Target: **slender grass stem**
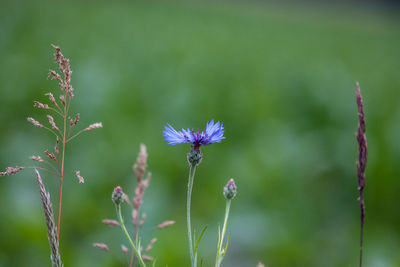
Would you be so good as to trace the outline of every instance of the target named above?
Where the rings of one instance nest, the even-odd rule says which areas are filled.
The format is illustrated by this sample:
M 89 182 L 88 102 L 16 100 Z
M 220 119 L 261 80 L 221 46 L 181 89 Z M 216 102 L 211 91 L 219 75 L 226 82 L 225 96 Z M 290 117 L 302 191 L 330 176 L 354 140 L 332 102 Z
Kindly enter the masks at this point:
M 120 222 L 121 227 L 131 246 L 136 255 L 139 262 L 142 267 L 146 267 L 146 266 L 139 252 L 133 242 L 125 226 L 123 218 L 121 212 L 121 207 L 120 205 L 116 205 L 116 210 L 118 218 Z
M 134 239 L 136 240 L 138 237 L 139 233 L 139 229 L 138 224 L 136 219 L 136 223 L 134 223 Z M 130 255 L 129 262 L 129 267 L 131 267 L 135 265 L 134 262 L 134 254 L 132 250 Z M 140 214 L 140 204 L 138 208 L 137 209 L 137 216 L 141 215 Z
M 56 137 L 60 137 L 59 136 L 56 132 L 49 128 L 45 126 L 43 126 L 43 128 L 49 131 L 55 135 Z
M 230 199 L 227 199 L 226 204 L 225 216 L 224 221 L 222 232 L 219 236 L 216 261 L 215 267 L 219 267 L 221 264 L 223 259 L 222 250 L 222 246 L 226 232 L 227 225 L 228 221 L 229 213 L 230 209 L 231 201 Z
M 59 170 L 60 169 L 58 169 L 53 165 L 49 162 L 45 160 L 43 162 L 49 166 L 58 174 Z
M 57 232 L 57 237 L 59 241 L 60 239 L 59 237 L 60 233 L 60 223 L 61 217 L 62 197 L 63 184 L 64 170 L 64 161 L 65 157 L 66 137 L 66 129 L 67 111 L 66 107 L 64 104 L 63 125 L 63 135 L 62 142 L 63 146 L 61 162 L 60 181 L 59 203 L 58 215 Z M 66 98 L 67 96 L 67 92 L 65 91 L 64 97 Z
M 63 117 L 62 113 L 57 110 L 57 109 L 50 107 L 48 108 L 51 110 L 52 110 L 62 117 Z
M 84 129 L 80 131 L 76 133 L 76 134 L 71 137 L 70 137 L 65 141 L 68 142 L 70 141 L 85 131 L 85 129 Z
M 38 169 L 45 171 L 54 175 L 58 175 L 59 174 L 51 170 L 45 168 L 34 166 L 28 166 L 23 168 Z
M 360 230 L 360 261 L 359 259 L 360 263 L 359 266 L 362 267 L 362 257 L 363 241 L 363 225 Z
M 364 218 L 363 214 L 365 214 L 365 208 L 364 203 L 362 197 L 362 193 L 360 193 L 360 207 L 361 211 L 360 234 L 360 252 L 359 267 L 362 267 L 363 263 L 363 241 L 364 223 Z
M 195 165 L 191 165 L 190 168 L 189 176 L 188 181 L 187 202 L 187 222 L 188 234 L 189 246 L 191 262 L 191 267 L 195 267 L 195 260 L 193 252 L 193 246 L 191 230 L 191 218 L 190 214 L 191 202 L 191 197 L 193 186 L 194 178 L 196 167 Z

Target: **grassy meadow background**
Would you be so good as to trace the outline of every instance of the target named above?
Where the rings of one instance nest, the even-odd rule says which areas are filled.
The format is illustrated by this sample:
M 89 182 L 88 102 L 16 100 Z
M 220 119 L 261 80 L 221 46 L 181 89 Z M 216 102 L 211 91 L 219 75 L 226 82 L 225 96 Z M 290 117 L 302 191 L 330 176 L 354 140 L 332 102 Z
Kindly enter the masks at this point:
M 33 107 L 33 100 L 46 101 L 44 94 L 50 91 L 58 93 L 57 82 L 47 79 L 48 68 L 54 68 L 51 44 L 60 45 L 64 54 L 71 60 L 75 93 L 72 111 L 81 113 L 81 127 L 102 120 L 104 128 L 83 135 L 72 142 L 67 150 L 61 233 L 61 250 L 65 266 L 124 266 L 125 260 L 120 250 L 121 241 L 127 245 L 121 230 L 102 225 L 102 218 L 115 218 L 115 210 L 110 198 L 113 188 L 120 184 L 130 196 L 136 186 L 132 168 L 142 142 L 148 146 L 149 167 L 154 177 L 145 195 L 144 210 L 149 216 L 141 235 L 145 244 L 155 235 L 159 238 L 151 254 L 157 258 L 157 266 L 183 267 L 189 264 L 185 213 L 188 166 L 185 159 L 190 145 L 167 146 L 162 136 L 163 127 L 167 122 L 178 128 L 186 127 L 202 129 L 211 117 L 224 122 L 227 138 L 221 143 L 202 148 L 204 159 L 196 174 L 192 203 L 192 221 L 197 233 L 206 223 L 209 227 L 199 250 L 206 266 L 214 266 L 218 223 L 222 223 L 225 205 L 221 190 L 230 177 L 235 178 L 239 193 L 232 203 L 229 226 L 230 244 L 224 266 L 251 267 L 262 261 L 269 266 L 357 266 L 359 245 L 359 213 L 356 171 L 357 147 L 356 143 L 357 111 L 355 99 L 355 82 L 360 82 L 365 104 L 369 153 L 366 190 L 365 267 L 400 266 L 400 178 L 400 22 L 398 9 L 357 3 L 336 6 L 319 4 L 247 2 L 83 1 L 1 1 L 0 6 L 0 167 L 31 164 L 28 158 L 54 146 L 52 136 L 25 121 L 29 115 L 46 123 L 45 113 Z M 47 231 L 37 186 L 32 169 L 17 175 L 0 178 L 0 266 L 50 266 Z M 42 173 L 57 211 L 58 179 Z M 176 220 L 175 226 L 157 231 L 154 226 L 166 219 Z M 114 253 L 106 253 L 91 246 L 92 242 L 106 242 Z M 87 182 L 81 185 L 71 172 L 79 169 Z M 130 221 L 129 207 L 125 208 L 126 221 Z

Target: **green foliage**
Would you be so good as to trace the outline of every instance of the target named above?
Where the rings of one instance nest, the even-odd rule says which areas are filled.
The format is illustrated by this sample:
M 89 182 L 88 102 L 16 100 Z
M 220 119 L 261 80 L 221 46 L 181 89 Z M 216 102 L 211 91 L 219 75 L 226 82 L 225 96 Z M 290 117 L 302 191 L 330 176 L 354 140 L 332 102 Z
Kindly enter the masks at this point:
M 197 250 L 200 242 L 204 234 L 207 229 L 208 225 L 207 225 L 205 226 L 204 226 L 200 233 L 200 234 L 196 241 L 194 245 L 194 249 L 193 251 L 196 258 L 197 256 Z
M 369 146 L 369 157 L 366 176 L 365 202 L 367 207 L 364 250 L 366 266 L 399 266 L 400 214 L 395 203 L 400 202 L 400 176 L 399 109 L 400 25 L 397 11 L 375 7 L 345 6 L 283 6 L 258 2 L 246 3 L 217 3 L 137 1 L 39 1 L 1 1 L 0 6 L 0 167 L 29 165 L 28 157 L 47 148 L 52 139 L 26 122 L 26 117 L 32 116 L 44 123 L 47 119 L 33 108 L 33 100 L 46 101 L 44 94 L 57 86 L 45 77 L 53 61 L 50 44 L 60 45 L 73 66 L 72 83 L 76 97 L 71 109 L 82 114 L 81 126 L 102 120 L 103 130 L 72 141 L 67 158 L 68 166 L 79 166 L 86 183 L 79 185 L 71 169 L 64 180 L 61 250 L 65 266 L 123 266 L 125 261 L 119 247 L 123 236 L 120 229 L 106 228 L 100 222 L 115 211 L 108 195 L 116 185 L 121 185 L 131 196 L 136 182 L 131 170 L 140 142 L 147 144 L 153 179 L 144 197 L 144 210 L 148 215 L 142 243 L 147 243 L 152 237 L 154 226 L 166 219 L 176 220 L 175 225 L 157 233 L 158 242 L 150 254 L 157 257 L 157 266 L 188 266 L 185 212 L 188 165 L 185 158 L 190 146 L 167 147 L 160 132 L 167 121 L 177 127 L 204 128 L 207 120 L 214 118 L 224 122 L 227 139 L 217 146 L 203 149 L 203 160 L 196 177 L 192 201 L 192 221 L 210 227 L 198 250 L 206 267 L 214 262 L 216 233 L 224 203 L 221 186 L 232 176 L 241 190 L 231 211 L 229 224 L 230 242 L 229 252 L 224 260 L 226 266 L 255 266 L 259 260 L 269 266 L 355 266 L 358 260 L 359 216 L 356 170 L 357 147 L 354 133 L 357 126 L 357 111 L 355 101 L 355 81 L 360 82 L 364 98 Z M 39 196 L 33 173 L 27 171 L 16 176 L 0 178 L 0 266 L 45 266 L 49 261 L 49 249 Z M 42 176 L 56 208 L 59 181 Z M 92 247 L 91 242 L 110 240 L 108 245 L 114 254 L 104 253 Z

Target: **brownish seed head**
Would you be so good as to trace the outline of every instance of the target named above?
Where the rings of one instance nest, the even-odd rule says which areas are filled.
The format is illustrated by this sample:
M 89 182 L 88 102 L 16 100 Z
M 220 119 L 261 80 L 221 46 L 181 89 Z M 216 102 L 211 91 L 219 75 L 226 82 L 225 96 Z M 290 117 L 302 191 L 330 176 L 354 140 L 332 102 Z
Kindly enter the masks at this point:
M 153 247 L 153 246 L 157 240 L 157 238 L 153 238 L 148 245 L 145 250 L 146 252 L 150 251 Z
M 31 117 L 28 117 L 27 120 L 35 126 L 38 127 L 43 128 L 44 126 L 42 124 Z
M 165 221 L 162 223 L 158 225 L 157 224 L 157 228 L 161 229 L 172 225 L 176 222 L 171 220 L 169 221 Z
M 45 109 L 49 109 L 49 106 L 46 104 L 41 103 L 37 101 L 34 101 L 34 107 L 39 108 Z
M 121 244 L 121 249 L 126 256 L 128 253 L 128 248 L 126 246 L 122 245 Z
M 48 158 L 54 161 L 58 161 L 57 160 L 54 154 L 49 152 L 47 149 L 44 153 L 48 156 Z
M 59 98 L 62 103 L 62 104 L 65 108 L 66 103 L 65 100 L 65 98 L 62 94 Z
M 39 156 L 31 156 L 31 160 L 40 162 L 44 162 L 44 160 Z
M 147 217 L 146 213 L 143 213 L 142 216 L 140 223 L 141 228 L 143 226 L 145 222 Z
M 120 223 L 118 221 L 110 219 L 106 219 L 102 220 L 103 223 L 110 226 L 120 226 Z
M 27 167 L 20 167 L 16 166 L 18 167 L 7 167 L 6 171 L 4 172 L 0 172 L 0 176 L 11 175 L 13 175 L 26 168 Z
M 153 257 L 147 255 L 143 255 L 142 258 L 144 261 L 153 261 Z
M 80 171 L 75 171 L 75 173 L 79 181 L 79 183 L 84 183 L 85 182 L 84 178 L 80 175 Z
M 56 124 L 53 117 L 51 115 L 47 115 L 47 117 L 49 121 L 50 125 L 51 123 L 52 128 L 58 131 L 59 131 L 59 129 Z
M 97 242 L 93 243 L 93 246 L 102 250 L 106 252 L 109 252 L 110 251 L 107 245 L 103 243 L 95 243 Z
M 59 153 L 59 138 L 57 135 L 56 140 L 56 144 L 54 149 L 55 151 L 55 153 L 58 157 Z
M 48 92 L 50 93 L 44 94 L 49 97 L 49 99 L 54 105 L 58 107 L 58 105 L 52 93 Z
M 97 123 L 95 123 L 90 125 L 86 128 L 82 131 L 88 131 L 99 128 L 102 128 L 103 126 L 101 122 Z

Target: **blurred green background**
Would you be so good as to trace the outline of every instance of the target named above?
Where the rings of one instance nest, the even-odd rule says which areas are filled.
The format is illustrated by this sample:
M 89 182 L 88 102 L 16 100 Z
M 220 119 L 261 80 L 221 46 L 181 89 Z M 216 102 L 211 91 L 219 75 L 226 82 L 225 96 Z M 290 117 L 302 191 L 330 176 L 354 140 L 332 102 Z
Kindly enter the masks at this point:
M 60 45 L 64 54 L 71 59 L 75 95 L 72 111 L 81 113 L 81 127 L 102 120 L 104 128 L 83 135 L 71 143 L 67 151 L 61 234 L 61 249 L 65 266 L 125 266 L 125 260 L 120 250 L 120 243 L 127 244 L 120 229 L 107 227 L 100 222 L 104 218 L 116 218 L 110 196 L 113 188 L 119 184 L 131 196 L 136 185 L 131 167 L 143 142 L 148 146 L 149 169 L 154 175 L 146 195 L 143 209 L 149 216 L 141 235 L 145 244 L 155 235 L 159 239 L 150 255 L 157 257 L 157 266 L 188 266 L 185 211 L 188 166 L 185 158 L 190 145 L 167 146 L 161 134 L 167 121 L 177 128 L 204 128 L 208 119 L 222 120 L 226 129 L 226 140 L 203 149 L 204 160 L 197 171 L 192 203 L 193 225 L 197 232 L 206 224 L 210 225 L 199 250 L 206 266 L 214 266 L 218 223 L 222 223 L 225 204 L 221 190 L 230 177 L 235 178 L 239 192 L 232 204 L 229 226 L 230 244 L 224 266 L 251 267 L 262 261 L 269 266 L 357 266 L 359 245 L 359 208 L 357 200 L 356 145 L 357 110 L 355 102 L 355 83 L 359 80 L 364 98 L 369 149 L 365 195 L 367 210 L 365 230 L 365 266 L 400 266 L 399 160 L 400 156 L 400 27 L 399 10 L 390 6 L 377 6 L 358 3 L 336 5 L 298 2 L 275 3 L 265 2 L 244 2 L 84 1 L 2 1 L 0 5 L 0 167 L 31 164 L 28 157 L 54 147 L 52 136 L 26 122 L 28 115 L 46 123 L 45 112 L 33 108 L 33 100 L 46 101 L 44 94 L 50 91 L 58 94 L 57 82 L 46 79 L 49 68 L 55 68 L 50 44 Z M 0 180 L 0 266 L 50 266 L 49 249 L 43 212 L 33 171 L 29 170 Z M 42 174 L 57 211 L 58 179 Z M 176 220 L 175 226 L 156 231 L 153 226 L 167 219 Z M 91 246 L 92 242 L 106 242 L 113 252 L 108 254 Z M 87 181 L 82 186 L 71 172 L 77 168 Z M 129 222 L 129 208 L 125 207 L 125 216 Z

